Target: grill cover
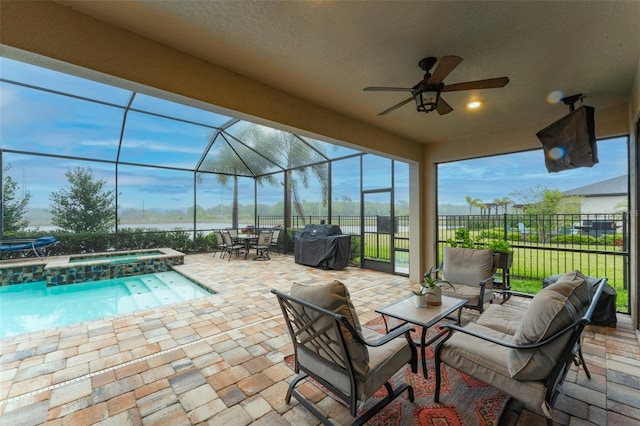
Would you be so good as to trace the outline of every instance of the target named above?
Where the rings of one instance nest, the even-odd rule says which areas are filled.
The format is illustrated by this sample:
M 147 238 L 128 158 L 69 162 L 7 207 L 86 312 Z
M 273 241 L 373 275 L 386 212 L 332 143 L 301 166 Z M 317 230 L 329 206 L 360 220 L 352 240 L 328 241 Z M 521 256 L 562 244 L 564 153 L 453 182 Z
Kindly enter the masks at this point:
M 591 323 L 594 325 L 616 327 L 617 322 L 616 311 L 616 300 L 617 294 L 614 288 L 608 284 L 605 286 L 591 318 Z M 556 282 L 563 274 L 558 274 L 545 278 L 543 281 L 543 289 Z M 598 278 L 586 276 L 586 280 L 594 289 L 599 280 Z
M 340 227 L 336 225 L 327 224 L 315 225 L 305 225 L 304 231 L 296 231 L 294 238 L 294 254 L 296 263 L 311 266 L 337 270 L 342 269 L 348 266 L 350 258 L 350 235 L 342 234 Z

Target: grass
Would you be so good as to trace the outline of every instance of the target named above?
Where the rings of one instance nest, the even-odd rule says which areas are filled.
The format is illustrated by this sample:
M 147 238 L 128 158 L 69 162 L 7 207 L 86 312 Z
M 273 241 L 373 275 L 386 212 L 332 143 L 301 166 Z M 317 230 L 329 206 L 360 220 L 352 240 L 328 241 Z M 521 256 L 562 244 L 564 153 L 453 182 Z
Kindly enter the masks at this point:
M 629 312 L 628 290 L 624 288 L 624 267 L 625 256 L 621 255 L 619 247 L 609 246 L 588 246 L 589 250 L 598 250 L 598 252 L 588 251 L 565 251 L 569 250 L 580 250 L 581 246 L 569 243 L 565 244 L 551 243 L 542 244 L 520 243 L 518 247 L 514 247 L 514 258 L 512 268 L 510 269 L 512 290 L 533 295 L 542 290 L 542 280 L 548 276 L 573 270 L 580 270 L 583 274 L 594 277 L 607 277 L 610 285 L 615 289 L 617 294 L 616 301 L 617 309 L 622 312 Z M 365 238 L 365 258 L 386 261 L 390 261 L 390 236 L 381 234 L 367 234 Z M 443 258 L 440 252 L 439 259 Z

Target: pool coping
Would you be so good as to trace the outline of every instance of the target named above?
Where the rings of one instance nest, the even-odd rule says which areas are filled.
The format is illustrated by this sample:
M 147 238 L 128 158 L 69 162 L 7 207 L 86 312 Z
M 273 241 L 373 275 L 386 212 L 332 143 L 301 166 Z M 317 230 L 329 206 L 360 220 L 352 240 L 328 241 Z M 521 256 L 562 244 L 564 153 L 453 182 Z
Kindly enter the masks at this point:
M 107 255 L 111 257 L 128 254 L 132 252 L 138 253 L 153 252 L 159 252 L 162 254 L 145 256 L 143 260 L 151 260 L 169 257 L 184 257 L 185 254 L 170 248 L 164 247 L 166 248 L 159 248 L 132 250 L 111 251 L 96 253 L 59 256 L 52 260 L 46 263 L 44 270 L 56 268 L 71 268 L 95 265 L 112 264 L 112 260 L 106 259 L 88 260 L 85 262 L 76 262 L 70 263 L 73 259 L 85 257 L 101 257 Z

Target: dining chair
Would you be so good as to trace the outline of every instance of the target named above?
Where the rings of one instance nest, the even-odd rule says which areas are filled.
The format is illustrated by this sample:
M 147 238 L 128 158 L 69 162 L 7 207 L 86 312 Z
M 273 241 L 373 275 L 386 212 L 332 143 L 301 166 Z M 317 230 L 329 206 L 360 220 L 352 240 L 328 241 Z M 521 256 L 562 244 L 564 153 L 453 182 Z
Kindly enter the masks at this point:
M 234 243 L 231 236 L 230 232 L 223 232 L 223 236 L 225 241 L 225 252 L 230 255 L 228 261 L 232 260 L 231 259 L 231 255 L 235 252 L 236 258 L 239 257 L 240 250 L 245 248 L 244 244 Z
M 220 253 L 219 258 L 223 258 L 225 252 L 226 246 L 223 235 L 222 236 L 222 231 L 218 230 L 213 232 L 215 233 L 214 234 L 216 239 L 216 245 L 214 248 L 214 257 L 219 251 Z
M 261 231 L 255 244 L 251 245 L 252 249 L 256 248 L 256 253 L 257 257 L 253 260 L 270 260 L 270 255 L 269 257 L 270 252 L 272 237 L 273 233 L 269 231 Z
M 279 250 L 278 240 L 280 232 L 280 229 L 275 229 L 272 234 L 272 238 L 270 244 L 272 250 L 276 250 L 280 255 L 280 248 Z

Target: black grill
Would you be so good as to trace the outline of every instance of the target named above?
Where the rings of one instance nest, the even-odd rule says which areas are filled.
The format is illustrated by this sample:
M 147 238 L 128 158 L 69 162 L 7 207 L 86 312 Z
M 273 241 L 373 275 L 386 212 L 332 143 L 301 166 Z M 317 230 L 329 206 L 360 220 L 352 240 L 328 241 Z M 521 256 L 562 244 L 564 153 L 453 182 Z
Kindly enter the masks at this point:
M 350 235 L 342 234 L 340 227 L 336 225 L 326 224 L 319 225 L 306 225 L 304 230 L 295 232 L 294 243 L 294 254 L 296 263 L 309 266 L 320 267 L 323 269 L 343 269 L 349 265 L 350 255 Z

